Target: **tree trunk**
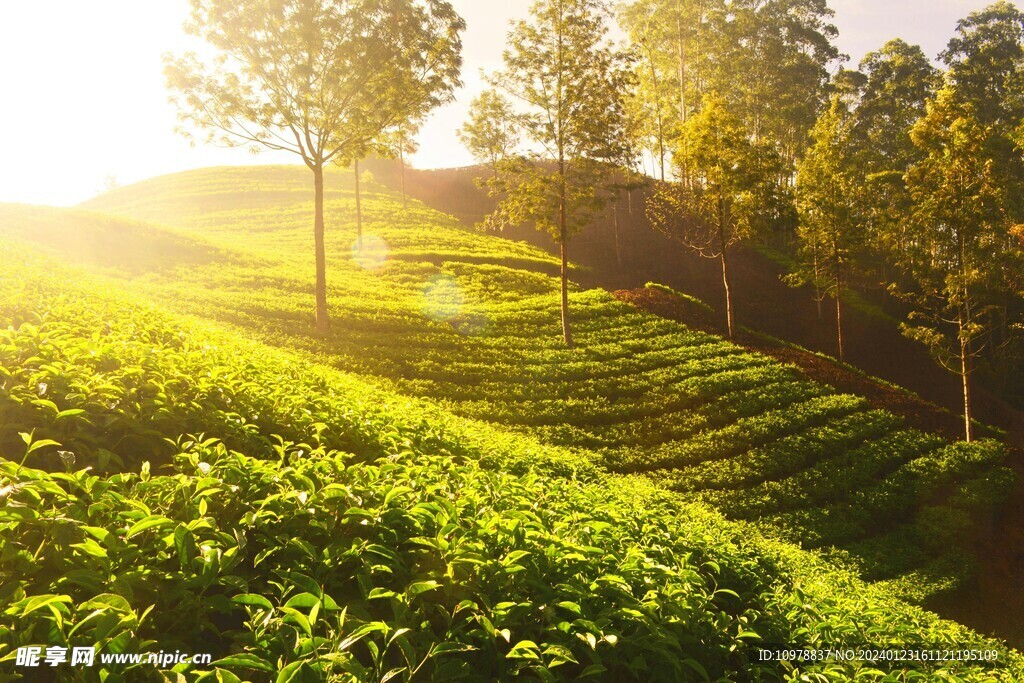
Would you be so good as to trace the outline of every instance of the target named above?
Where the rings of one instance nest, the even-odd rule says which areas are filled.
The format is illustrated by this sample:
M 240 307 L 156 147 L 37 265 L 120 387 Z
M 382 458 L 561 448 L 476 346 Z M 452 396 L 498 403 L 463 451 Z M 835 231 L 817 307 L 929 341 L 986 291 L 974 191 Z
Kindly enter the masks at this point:
M 841 289 L 838 281 L 837 280 L 836 289 L 836 316 L 837 330 L 838 352 L 838 358 L 841 362 L 845 362 L 844 353 L 842 318 Z
M 841 362 L 845 362 L 844 353 L 842 319 L 842 266 L 837 243 L 834 241 L 835 265 L 836 278 L 835 283 L 836 291 L 835 295 L 836 305 L 836 320 L 837 330 L 838 358 Z
M 727 327 L 729 339 L 734 339 L 734 322 L 728 271 L 726 252 L 724 246 L 721 251 L 720 263 L 721 262 L 725 299 Z
M 557 121 L 557 137 L 559 196 L 559 241 L 561 261 L 561 318 L 564 342 L 569 349 L 573 347 L 568 307 L 567 254 L 568 231 L 567 224 L 567 203 L 568 197 L 566 181 L 566 151 L 564 114 L 563 73 L 565 68 L 562 31 L 563 23 L 563 6 L 558 4 L 558 23 L 557 88 L 556 95 L 558 104 Z
M 612 201 L 613 225 L 616 261 L 618 270 L 621 272 L 622 268 L 622 257 L 619 230 L 618 205 L 618 201 Z
M 720 193 L 718 200 L 718 232 L 720 252 L 720 261 L 721 263 L 725 298 L 727 327 L 729 339 L 734 339 L 734 323 L 728 272 L 727 255 L 728 242 L 726 238 L 725 229 L 725 211 L 724 200 Z
M 659 148 L 660 170 L 660 177 L 662 182 L 666 180 L 665 161 L 666 155 L 664 141 L 664 137 L 661 131 L 661 117 L 659 114 Z
M 679 79 L 679 94 L 680 120 L 684 125 L 687 121 L 687 113 L 685 87 L 685 80 L 686 64 L 682 30 L 682 19 L 681 14 L 677 16 Z
M 361 204 L 360 181 L 359 162 L 358 159 L 354 161 L 355 189 L 356 217 L 357 237 L 356 246 L 357 252 L 361 252 L 362 246 L 362 225 Z
M 661 180 L 665 181 L 665 159 L 666 158 L 664 124 L 662 106 L 662 95 L 653 53 L 648 46 L 647 51 L 652 80 L 654 102 L 656 113 L 658 152 L 660 160 Z M 654 150 L 651 150 L 652 156 L 652 166 L 655 166 Z
M 970 384 L 969 343 L 965 340 L 961 339 L 960 344 L 961 374 L 963 390 L 964 402 L 965 440 L 969 443 L 973 440 L 972 419 L 972 400 Z M 963 326 L 961 321 L 961 333 Z
M 399 152 L 400 158 L 401 185 L 403 210 L 407 210 L 406 176 L 405 170 L 406 171 L 404 159 L 404 141 L 400 140 Z
M 324 209 L 324 199 L 323 170 L 322 165 L 316 165 L 313 169 L 314 174 L 315 204 L 314 236 L 315 240 L 315 299 L 316 303 L 315 316 L 317 334 L 326 335 L 329 331 L 330 327 L 327 306 Z
M 561 207 L 560 218 L 561 222 L 560 239 L 560 245 L 561 267 L 560 275 L 561 283 L 561 320 L 564 340 L 567 348 L 573 348 L 573 342 L 572 338 L 568 307 L 567 253 L 567 243 L 568 239 L 566 225 L 565 201 L 563 199 Z
M 820 324 L 823 320 L 823 314 L 822 305 L 824 296 L 821 291 L 821 287 L 819 275 L 820 271 L 818 261 L 818 249 L 815 241 L 813 249 L 813 275 L 815 294 L 815 299 L 817 311 L 817 319 Z

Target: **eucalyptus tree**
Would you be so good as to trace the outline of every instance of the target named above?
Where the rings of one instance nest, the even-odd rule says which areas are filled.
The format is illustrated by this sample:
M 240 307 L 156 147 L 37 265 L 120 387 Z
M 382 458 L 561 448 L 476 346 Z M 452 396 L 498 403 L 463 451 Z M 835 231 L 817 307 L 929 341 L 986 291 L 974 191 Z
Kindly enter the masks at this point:
M 1001 0 L 967 16 L 958 23 L 956 33 L 941 56 L 948 69 L 948 79 L 956 101 L 969 106 L 987 132 L 984 149 L 994 180 L 1000 187 L 1003 199 L 1002 208 L 1010 222 L 1024 224 L 1024 148 L 1016 137 L 1024 124 L 1024 14 L 1014 3 Z M 1013 287 L 1008 285 L 995 309 L 998 320 L 987 343 L 987 357 L 1003 367 L 996 370 L 997 376 L 1007 377 L 1009 368 L 1024 361 L 1024 349 L 1021 345 L 1022 330 L 1017 320 L 1024 310 L 1024 304 L 1011 294 Z M 1012 259 L 1002 259 L 1003 280 L 1010 283 L 1021 280 L 1020 261 Z M 1004 235 L 1002 254 L 1017 254 L 1018 242 L 1008 235 Z
M 531 7 L 529 20 L 518 21 L 509 34 L 503 69 L 491 76 L 492 85 L 515 101 L 517 112 L 511 120 L 521 135 L 521 149 L 501 163 L 501 171 L 490 190 L 501 200 L 484 224 L 499 229 L 529 222 L 550 234 L 559 246 L 561 262 L 561 323 L 565 345 L 573 347 L 568 305 L 568 245 L 571 237 L 596 218 L 607 198 L 603 190 L 614 182 L 616 170 L 612 162 L 622 158 L 625 120 L 623 98 L 631 80 L 628 59 L 607 40 L 610 9 L 604 0 L 537 0 Z
M 477 161 L 488 166 L 492 173 L 493 179 L 497 179 L 499 172 L 499 165 L 514 152 L 521 138 L 520 128 L 522 124 L 508 99 L 495 90 L 489 88 L 473 99 L 470 105 L 470 116 L 457 132 L 460 141 Z
M 912 235 L 910 224 L 906 219 L 912 203 L 906 188 L 905 175 L 912 165 L 921 161 L 924 153 L 911 139 L 911 131 L 916 122 L 926 114 L 926 105 L 942 81 L 939 73 L 920 48 L 898 39 L 888 42 L 879 50 L 868 54 L 859 65 L 864 80 L 856 99 L 850 141 L 863 190 L 857 196 L 870 246 L 881 255 L 901 248 Z
M 387 131 L 381 143 L 384 153 L 389 157 L 398 159 L 400 172 L 400 185 L 402 196 L 403 209 L 408 209 L 408 199 L 406 183 L 407 157 L 416 153 L 420 147 L 416 137 L 422 124 L 422 120 L 410 120 L 400 122 Z
M 1007 187 L 1007 210 L 1018 220 L 1024 219 L 1024 158 L 1014 137 L 1024 123 L 1024 14 L 1011 2 L 1001 0 L 980 11 L 972 13 L 958 23 L 956 35 L 951 39 L 941 57 L 947 67 L 952 96 L 956 101 L 970 106 L 981 125 L 986 126 L 991 132 L 987 146 L 994 167 L 993 171 Z
M 958 22 L 956 33 L 940 56 L 948 68 L 949 79 L 954 88 L 956 98 L 970 104 L 981 124 L 1012 128 L 1019 125 L 1024 113 L 1024 13 L 1008 0 L 1000 0 L 979 11 L 974 12 Z
M 208 59 L 192 53 L 166 59 L 165 74 L 186 135 L 205 130 L 207 142 L 294 153 L 314 173 L 314 217 L 316 328 L 322 334 L 329 330 L 323 207 L 324 165 L 341 160 L 351 161 L 387 128 L 451 100 L 454 89 L 460 85 L 462 20 L 446 0 L 191 0 L 191 16 L 185 30 L 209 42 L 215 55 Z
M 912 166 L 906 178 L 914 204 L 911 216 L 915 234 L 893 258 L 909 274 L 908 285 L 895 291 L 914 306 L 908 324 L 903 325 L 904 334 L 927 345 L 938 363 L 961 377 L 964 405 L 965 439 L 973 439 L 971 377 L 976 369 L 975 360 L 982 352 L 981 341 L 992 321 L 993 293 L 1002 288 L 1000 261 L 1008 256 L 1004 248 L 1012 228 L 1004 211 L 1005 187 L 1000 183 L 987 149 L 991 130 L 980 122 L 972 106 L 959 100 L 952 86 L 945 86 L 928 108 L 928 112 L 912 129 L 913 142 L 925 153 L 921 161 Z
M 730 338 L 734 337 L 735 330 L 728 251 L 736 242 L 753 236 L 762 187 L 768 180 L 762 152 L 751 141 L 750 132 L 739 118 L 730 112 L 722 99 L 710 93 L 706 97 L 702 111 L 689 119 L 685 125 L 674 155 L 675 163 L 688 169 L 692 182 L 687 185 L 681 181 L 663 184 L 647 202 L 648 216 L 654 226 L 688 249 L 704 257 L 717 259 L 721 266 L 727 328 Z
M 794 165 L 809 145 L 809 134 L 819 115 L 827 105 L 831 73 L 842 57 L 834 44 L 838 31 L 831 21 L 834 14 L 826 0 L 733 0 L 718 7 L 708 18 L 717 32 L 715 60 L 709 62 L 705 76 L 709 86 L 728 98 L 731 109 L 742 119 L 757 141 L 773 145 L 785 162 L 787 176 L 779 179 L 781 183 L 791 182 Z
M 928 100 L 933 97 L 941 81 L 940 74 L 919 46 L 911 45 L 900 39 L 887 41 L 882 48 L 866 55 L 858 67 L 864 78 L 856 109 L 852 134 L 868 173 L 895 171 L 904 173 L 907 167 L 920 159 L 920 151 L 911 141 L 910 130 L 925 113 Z
M 813 144 L 797 167 L 796 202 L 799 220 L 797 231 L 799 242 L 798 254 L 801 266 L 789 280 L 793 284 L 813 284 L 817 292 L 832 296 L 835 302 L 838 359 L 844 360 L 843 319 L 843 296 L 852 266 L 850 262 L 862 242 L 862 228 L 858 220 L 854 201 L 859 189 L 857 170 L 852 158 L 854 149 L 850 142 L 852 127 L 852 115 L 843 97 L 836 95 L 826 112 L 820 117 L 811 134 Z
M 637 54 L 635 69 L 637 85 L 633 94 L 638 102 L 637 109 L 647 113 L 652 151 L 656 157 L 662 180 L 666 180 L 667 155 L 689 115 L 698 109 L 702 90 L 701 74 L 704 61 L 713 58 L 711 43 L 715 39 L 707 18 L 715 8 L 723 4 L 723 0 L 635 0 L 618 5 L 618 18 Z

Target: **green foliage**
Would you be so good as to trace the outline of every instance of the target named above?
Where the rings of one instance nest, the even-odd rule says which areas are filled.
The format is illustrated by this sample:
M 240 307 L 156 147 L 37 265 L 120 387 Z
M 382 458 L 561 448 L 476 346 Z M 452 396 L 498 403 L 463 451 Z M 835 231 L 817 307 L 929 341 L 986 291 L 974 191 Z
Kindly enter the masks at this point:
M 232 324 L 271 343 L 313 352 L 320 361 L 370 377 L 403 393 L 426 397 L 459 415 L 531 437 L 572 450 L 584 462 L 602 461 L 624 472 L 643 471 L 689 497 L 720 487 L 736 498 L 758 500 L 760 482 L 787 478 L 860 448 L 859 433 L 871 443 L 886 436 L 895 417 L 877 417 L 861 402 L 800 378 L 792 369 L 706 334 L 641 313 L 599 291 L 570 293 L 582 348 L 567 350 L 557 341 L 559 298 L 554 259 L 525 245 L 458 229 L 452 221 L 411 203 L 407 212 L 396 211 L 397 200 L 373 184 L 364 190 L 364 228 L 387 244 L 387 258 L 377 267 L 365 269 L 355 257 L 333 258 L 328 262 L 338 281 L 331 291 L 333 311 L 348 323 L 323 340 L 313 337 L 301 303 L 313 274 L 298 256 L 310 238 L 302 216 L 309 199 L 303 194 L 301 169 L 251 169 L 187 174 L 120 190 L 96 202 L 94 208 L 124 211 L 203 236 L 233 254 L 243 234 L 247 258 L 173 274 L 149 276 L 140 291 L 182 311 Z M 352 216 L 350 174 L 329 174 L 327 208 L 338 217 Z M 335 254 L 355 238 L 351 219 L 332 224 L 328 243 Z M 848 419 L 867 421 L 850 436 L 820 431 Z M 904 441 L 891 464 L 911 461 L 920 454 Z M 903 519 L 879 522 L 872 535 L 881 539 Z M 866 539 L 852 536 L 836 545 L 853 548 Z M 338 418 L 316 409 L 317 421 L 328 423 Z M 827 504 L 807 493 L 810 510 Z M 558 471 L 570 471 L 573 456 L 566 455 Z M 942 504 L 947 491 L 920 505 Z M 302 393 L 315 396 L 322 391 L 312 385 Z M 333 446 L 352 451 L 352 444 L 338 441 Z M 183 433 L 204 431 L 190 423 Z M 932 556 L 921 550 L 922 563 Z
M 562 335 L 566 346 L 573 347 L 567 292 L 567 245 L 571 236 L 585 228 L 597 216 L 615 182 L 615 163 L 623 158 L 626 150 L 624 96 L 630 77 L 623 58 L 606 38 L 609 8 L 604 0 L 536 0 L 530 7 L 530 20 L 514 23 L 503 58 L 505 67 L 490 78 L 494 87 L 512 97 L 523 112 L 519 113 L 495 95 L 478 99 L 466 132 L 476 152 L 496 160 L 499 152 L 509 156 L 495 163 L 494 177 L 487 182 L 491 195 L 500 198 L 496 210 L 485 219 L 484 226 L 497 229 L 528 223 L 549 234 L 560 246 L 562 259 L 561 290 Z M 509 154 L 514 134 L 526 147 Z
M 461 32 L 466 24 L 444 0 L 406 0 L 386 4 L 365 0 L 321 0 L 306 2 L 192 0 L 189 32 L 207 41 L 223 58 L 205 63 L 194 53 L 167 60 L 166 77 L 183 123 L 207 131 L 211 142 L 293 152 L 311 168 L 320 167 L 372 141 L 385 130 L 450 100 L 461 70 Z
M 620 481 L 613 487 L 581 485 L 534 475 L 513 477 L 433 455 L 404 452 L 361 466 L 339 453 L 282 444 L 278 457 L 260 461 L 229 450 L 214 439 L 182 440 L 168 475 L 126 474 L 101 479 L 83 470 L 60 476 L 3 463 L 0 476 L 19 482 L 3 511 L 4 571 L 16 571 L 17 580 L 4 583 L 0 637 L 9 647 L 38 643 L 100 647 L 101 652 L 132 652 L 158 645 L 214 654 L 212 667 L 177 667 L 186 680 L 219 680 L 230 672 L 245 680 L 262 680 L 267 672 L 306 670 L 317 680 L 488 680 L 530 675 L 545 680 L 782 680 L 786 672 L 754 660 L 749 644 L 760 641 L 857 642 L 862 628 L 907 645 L 998 647 L 913 610 L 900 613 L 864 585 L 851 601 L 811 580 L 850 581 L 808 561 L 799 566 L 784 547 L 762 542 L 740 549 L 741 532 L 700 507 L 680 507 L 632 482 Z M 867 672 L 866 663 L 814 663 L 796 666 L 793 671 L 839 681 Z M 964 680 L 985 680 L 989 674 L 963 664 L 911 665 Z M 140 680 L 148 673 L 135 666 L 112 672 L 113 680 Z M 1004 649 L 1004 668 L 993 673 L 1009 677 L 1022 665 Z M 773 564 L 786 577 L 782 586 L 762 574 Z M 888 619 L 914 625 L 918 635 L 909 637 Z
M 833 99 L 831 107 L 818 121 L 812 133 L 814 143 L 798 167 L 797 184 L 797 207 L 800 218 L 800 225 L 797 232 L 801 242 L 800 252 L 804 268 L 802 280 L 814 283 L 816 287 L 837 296 L 844 285 L 844 267 L 863 234 L 854 212 L 856 202 L 851 200 L 857 193 L 856 173 L 850 156 L 851 116 L 846 106 L 838 97 Z
M 499 171 L 499 164 L 514 151 L 520 139 L 520 133 L 518 128 L 521 123 L 508 100 L 494 89 L 485 91 L 472 101 L 470 108 L 470 117 L 458 131 L 459 139 L 477 161 L 489 164 L 496 179 Z
M 638 312 L 600 291 L 572 293 L 583 349 L 565 349 L 556 338 L 559 299 L 553 259 L 525 245 L 472 233 L 414 203 L 400 212 L 397 198 L 371 183 L 364 196 L 365 229 L 388 247 L 380 263 L 334 249 L 331 302 L 340 325 L 326 339 L 314 336 L 302 305 L 314 274 L 302 258 L 309 198 L 302 189 L 302 168 L 197 171 L 118 190 L 91 205 L 173 225 L 185 236 L 201 234 L 225 258 L 126 280 L 116 271 L 97 279 L 33 257 L 23 243 L 0 282 L 0 446 L 8 455 L 7 476 L 56 482 L 34 514 L 124 534 L 144 520 L 125 548 L 101 548 L 118 561 L 85 588 L 62 583 L 64 554 L 80 564 L 88 559 L 77 535 L 30 561 L 51 522 L 8 528 L 25 595 L 67 595 L 73 606 L 109 592 L 129 600 L 128 645 L 175 636 L 190 649 L 215 648 L 223 669 L 260 681 L 259 666 L 330 669 L 334 677 L 405 678 L 422 663 L 417 678 L 530 676 L 574 680 L 590 669 L 595 678 L 701 680 L 699 665 L 714 679 L 742 680 L 751 665 L 745 643 L 760 638 L 836 644 L 834 633 L 877 632 L 881 640 L 950 643 L 976 638 L 749 530 L 734 528 L 692 501 L 709 500 L 739 519 L 761 514 L 764 532 L 845 549 L 859 570 L 919 599 L 949 584 L 966 538 L 937 545 L 933 531 L 943 518 L 960 523 L 990 509 L 1007 493 L 1001 450 L 987 443 L 945 450 L 933 438 L 900 428 L 898 419 L 716 337 Z M 219 552 L 216 578 L 180 561 L 192 546 L 174 530 L 206 519 L 192 540 Z M 350 174 L 329 173 L 325 193 L 333 216 L 351 216 Z M 101 506 L 70 501 L 81 493 L 65 479 L 87 466 L 104 488 Z M 801 667 L 839 681 L 868 674 L 844 664 Z M 327 233 L 335 246 L 352 242 L 354 226 L 342 219 Z M 674 492 L 605 471 L 645 472 Z M 321 493 L 335 485 L 352 491 L 343 503 Z M 175 626 L 171 604 L 186 604 L 190 618 Z M 235 328 L 227 331 L 180 314 L 198 315 Z M 74 214 L 51 234 L 77 230 Z M 73 625 L 89 614 L 76 611 L 60 617 Z M 244 340 L 239 331 L 290 351 Z M 268 515 L 250 528 L 246 513 Z M 434 522 L 411 511 L 427 505 Z
M 813 144 L 798 165 L 797 178 L 797 201 L 800 268 L 786 278 L 793 285 L 813 284 L 819 303 L 824 295 L 831 295 L 836 303 L 836 323 L 839 361 L 844 361 L 842 305 L 853 262 L 865 244 L 862 216 L 858 215 L 856 198 L 861 190 L 851 142 L 854 124 L 848 105 L 837 95 L 827 112 L 820 117 L 812 132 Z
M 807 135 L 820 112 L 827 91 L 830 72 L 840 55 L 833 42 L 838 33 L 830 21 L 834 13 L 823 0 L 633 0 L 620 4 L 619 21 L 637 49 L 638 109 L 646 113 L 647 148 L 664 160 L 664 148 L 678 151 L 678 138 L 690 118 L 702 111 L 711 92 L 725 97 L 729 105 L 758 142 L 780 157 L 785 168 L 791 169 L 808 144 Z
M 720 259 L 722 269 L 729 336 L 734 333 L 730 282 L 727 265 L 727 250 L 739 241 L 754 236 L 758 225 L 757 217 L 765 205 L 764 199 L 770 185 L 774 155 L 769 150 L 750 141 L 750 132 L 718 95 L 707 95 L 701 112 L 685 122 L 674 153 L 674 162 L 681 180 L 661 185 L 647 203 L 647 216 L 656 228 L 688 249 L 708 258 Z
M 933 97 L 941 80 L 938 72 L 921 49 L 898 39 L 886 43 L 879 51 L 868 54 L 859 65 L 863 81 L 855 95 L 856 107 L 853 111 L 850 147 L 846 154 L 852 158 L 860 191 L 855 195 L 858 214 L 864 227 L 866 246 L 874 252 L 873 259 L 862 258 L 857 265 L 861 272 L 885 270 L 889 254 L 902 251 L 913 238 L 914 230 L 911 222 L 906 219 L 912 208 L 912 200 L 906 186 L 905 176 L 910 167 L 921 160 L 923 151 L 912 142 L 911 131 L 916 122 L 926 114 L 926 102 Z
M 1005 0 L 998 0 L 987 7 L 973 13 L 958 22 L 957 32 L 941 55 L 942 60 L 949 68 L 950 81 L 961 102 L 968 104 L 975 109 L 982 124 L 1012 127 L 1024 117 L 1024 99 L 1021 94 L 1021 87 L 1024 82 L 1024 14 L 1012 3 Z
M 1005 251 L 1010 226 L 1004 200 L 1010 188 L 999 178 L 998 165 L 989 153 L 993 140 L 999 137 L 999 131 L 981 124 L 973 107 L 959 103 L 955 88 L 944 87 L 912 132 L 914 142 L 926 156 L 907 173 L 908 188 L 914 201 L 915 238 L 892 258 L 910 278 L 909 288 L 894 289 L 915 306 L 903 333 L 927 345 L 938 362 L 963 378 L 966 436 L 971 439 L 971 404 L 969 384 L 983 336 L 998 321 L 994 314 L 1007 270 L 1001 266 L 1013 254 Z
M 940 80 L 938 71 L 929 61 L 921 48 L 898 39 L 887 42 L 880 50 L 867 54 L 858 67 L 865 80 L 857 95 L 853 134 L 856 150 L 869 175 L 888 172 L 897 172 L 901 175 L 921 155 L 911 141 L 910 129 L 926 112 L 926 101 L 934 95 Z
M 622 145 L 621 132 L 624 123 L 622 97 L 628 81 L 621 58 L 606 40 L 607 6 L 600 0 L 539 0 L 532 5 L 530 21 L 519 21 L 511 31 L 502 69 L 490 78 L 498 89 L 514 98 L 525 109 L 520 115 L 494 97 L 480 102 L 490 108 L 476 112 L 476 116 L 489 115 L 491 126 L 515 128 L 530 151 L 512 155 L 501 168 L 492 191 L 503 199 L 498 210 L 487 223 L 498 227 L 530 221 L 562 244 L 589 222 L 603 203 L 597 186 L 614 170 L 602 163 L 617 159 Z
M 0 460 L 0 573 L 0 636 L 6 659 L 19 645 L 99 646 L 101 652 L 137 652 L 156 648 L 211 653 L 213 665 L 176 667 L 185 680 L 263 680 L 304 671 L 315 680 L 492 680 L 527 675 L 546 680 L 781 680 L 796 673 L 839 681 L 870 674 L 866 663 L 807 663 L 788 670 L 756 661 L 751 646 L 759 641 L 858 644 L 864 632 L 892 644 L 998 648 L 959 627 L 899 603 L 787 546 L 751 537 L 701 506 L 689 505 L 636 479 L 611 477 L 553 449 L 458 420 L 277 351 L 98 289 L 68 287 L 50 262 L 22 264 L 4 280 L 6 339 L 1 424 L 36 424 L 19 446 L 4 442 L 5 453 L 25 452 L 26 462 Z M 88 467 L 90 443 L 116 438 L 107 415 L 160 428 L 140 434 L 131 451 L 152 454 L 161 441 L 166 447 L 159 463 L 125 463 L 121 473 L 101 474 Z M 70 391 L 90 379 L 118 389 L 134 381 L 133 399 L 114 410 Z M 987 681 L 990 674 L 962 663 L 915 664 L 923 674 Z M 107 680 L 146 680 L 156 675 L 150 667 L 111 667 Z M 41 378 L 59 411 L 17 389 Z M 1000 648 L 1003 665 L 992 673 L 1010 680 L 1022 667 L 1015 655 Z M 73 448 L 51 472 L 39 468 L 48 450 Z M 89 333 L 107 326 L 108 341 Z M 201 428 L 203 437 L 179 430 Z

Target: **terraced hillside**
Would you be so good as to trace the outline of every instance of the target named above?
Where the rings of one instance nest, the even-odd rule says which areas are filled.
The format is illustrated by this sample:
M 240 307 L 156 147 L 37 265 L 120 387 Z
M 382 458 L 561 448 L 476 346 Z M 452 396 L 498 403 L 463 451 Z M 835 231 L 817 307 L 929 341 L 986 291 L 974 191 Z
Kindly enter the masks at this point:
M 277 349 L 155 305 L 132 291 L 163 276 L 141 275 L 130 287 L 39 256 L 22 239 L 0 238 L 0 453 L 0 667 L 9 681 L 16 647 L 99 647 L 99 653 L 182 652 L 210 654 L 211 664 L 181 664 L 160 673 L 148 664 L 103 666 L 108 682 L 475 680 L 507 679 L 652 681 L 893 680 L 1016 681 L 1024 674 L 1021 655 L 907 604 L 795 547 L 770 540 L 632 476 L 615 476 L 576 453 L 448 414 L 436 406 L 396 395 L 353 376 L 315 363 L 310 355 Z M 812 661 L 797 663 L 762 662 L 755 647 L 764 641 L 857 649 L 867 645 L 971 651 L 996 661 Z M 77 680 L 83 671 L 59 667 L 50 672 L 57 681 Z
M 403 212 L 395 195 L 374 186 L 363 205 L 368 256 L 354 258 L 354 202 L 344 174 L 334 176 L 327 206 L 330 301 L 337 325 L 327 341 L 311 337 L 309 319 L 311 271 L 310 199 L 304 169 L 214 169 L 157 179 L 105 195 L 85 207 L 167 226 L 239 256 L 236 260 L 194 264 L 144 277 L 144 290 L 182 310 L 259 330 L 267 341 L 303 346 L 336 366 L 386 378 L 401 392 L 441 401 L 454 413 L 523 431 L 545 442 L 595 452 L 613 472 L 644 473 L 689 500 L 707 500 L 730 517 L 749 520 L 805 547 L 839 547 L 868 578 L 896 580 L 906 596 L 919 599 L 963 573 L 972 516 L 983 515 L 1010 486 L 1010 472 L 998 466 L 1003 453 L 997 443 L 953 444 L 902 425 L 897 416 L 868 408 L 863 400 L 805 380 L 795 370 L 717 338 L 636 311 L 601 291 L 574 292 L 570 303 L 581 348 L 566 351 L 558 339 L 557 289 L 551 257 L 526 245 L 467 232 L 450 219 L 415 204 Z

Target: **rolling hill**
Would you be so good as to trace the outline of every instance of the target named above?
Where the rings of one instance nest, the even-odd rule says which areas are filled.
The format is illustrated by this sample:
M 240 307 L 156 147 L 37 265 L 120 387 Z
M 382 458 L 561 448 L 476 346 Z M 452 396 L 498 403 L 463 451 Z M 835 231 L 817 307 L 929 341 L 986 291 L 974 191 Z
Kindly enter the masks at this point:
M 612 472 L 645 474 L 688 500 L 707 501 L 731 517 L 748 520 L 804 547 L 838 547 L 868 578 L 896 580 L 909 598 L 921 599 L 965 571 L 967 557 L 957 550 L 971 535 L 970 515 L 981 515 L 1010 485 L 1010 472 L 1000 467 L 1001 448 L 989 441 L 968 448 L 904 426 L 901 419 L 801 376 L 795 369 L 710 335 L 637 311 L 599 290 L 576 291 L 571 306 L 581 348 L 566 351 L 559 340 L 554 258 L 531 246 L 467 231 L 452 219 L 414 203 L 404 212 L 394 194 L 372 183 L 363 203 L 368 258 L 354 258 L 353 202 L 346 174 L 335 174 L 327 202 L 330 303 L 337 323 L 329 340 L 312 337 L 308 321 L 311 278 L 311 206 L 304 168 L 268 167 L 253 169 L 214 169 L 157 179 L 101 196 L 84 207 L 164 226 L 248 257 L 147 277 L 146 292 L 182 310 L 257 331 L 266 341 L 308 349 L 335 367 L 383 378 L 399 392 L 436 400 L 456 414 L 526 433 L 544 442 L 594 453 Z
M 5 576 L 0 641 L 24 646 L 56 632 L 69 642 L 90 634 L 112 648 L 138 647 L 156 635 L 187 648 L 207 642 L 226 671 L 260 680 L 274 669 L 375 680 L 388 676 L 486 679 L 523 673 L 544 679 L 753 680 L 817 673 L 830 680 L 906 678 L 947 669 L 954 680 L 1014 680 L 1023 670 L 1017 655 L 907 604 L 952 585 L 970 569 L 970 535 L 1013 483 L 998 442 L 949 443 L 768 357 L 629 306 L 600 290 L 574 291 L 570 299 L 580 348 L 567 351 L 559 342 L 556 262 L 533 246 L 469 232 L 445 216 L 370 183 L 364 200 L 364 249 L 354 250 L 353 198 L 344 173 L 328 176 L 328 294 L 334 326 L 326 339 L 312 334 L 311 198 L 304 168 L 206 168 L 111 191 L 75 211 L 0 206 L 0 239 L 4 240 L 1 330 L 0 446 L 3 450 Z M 807 663 L 792 670 L 754 661 L 750 643 L 965 645 L 999 649 L 1005 668 L 969 663 Z

